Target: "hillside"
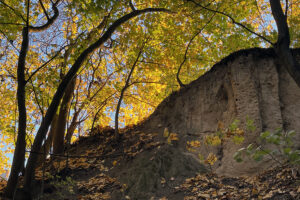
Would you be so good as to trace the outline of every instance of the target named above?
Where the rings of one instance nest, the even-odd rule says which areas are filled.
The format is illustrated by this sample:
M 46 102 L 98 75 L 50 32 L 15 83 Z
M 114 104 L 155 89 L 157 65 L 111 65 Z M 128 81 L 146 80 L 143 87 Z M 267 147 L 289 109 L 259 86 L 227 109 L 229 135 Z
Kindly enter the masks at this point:
M 229 56 L 218 63 L 207 73 L 184 88 L 172 94 L 159 105 L 154 113 L 147 119 L 136 126 L 128 127 L 122 130 L 122 141 L 116 141 L 113 136 L 114 130 L 109 128 L 92 130 L 88 137 L 82 137 L 67 150 L 63 156 L 52 155 L 52 159 L 47 161 L 36 171 L 35 198 L 46 199 L 152 199 L 190 200 L 199 199 L 300 199 L 300 177 L 296 167 L 287 165 L 276 166 L 274 160 L 266 159 L 257 163 L 251 160 L 237 164 L 233 159 L 233 153 L 239 148 L 255 141 L 261 132 L 278 128 L 286 130 L 300 130 L 300 125 L 298 121 L 300 113 L 300 90 L 282 67 L 275 62 L 273 50 L 269 49 L 251 49 L 237 52 Z M 236 145 L 227 140 L 218 146 L 209 147 L 202 145 L 194 152 L 187 150 L 187 141 L 202 141 L 206 135 L 212 134 L 219 130 L 218 124 L 222 123 L 227 128 L 234 119 L 239 119 L 241 128 L 246 127 L 246 116 L 252 119 L 256 130 L 250 134 L 245 133 L 245 140 L 241 145 Z M 211 151 L 217 155 L 218 160 L 211 168 L 196 156 L 200 153 L 206 157 Z M 174 139 L 168 142 L 163 135 L 166 129 L 175 134 Z M 295 140 L 295 148 L 299 149 L 299 133 Z M 16 192 L 16 199 L 23 194 L 21 190 Z M 299 50 L 293 51 L 298 54 Z
M 71 148 L 66 154 L 68 157 L 61 158 L 46 162 L 45 168 L 39 168 L 36 174 L 37 181 L 35 188 L 36 197 L 43 199 L 79 199 L 83 200 L 90 199 L 98 200 L 113 199 L 117 200 L 122 199 L 164 199 L 178 200 L 183 199 L 187 200 L 204 199 L 300 199 L 300 183 L 299 174 L 294 174 L 293 169 L 288 166 L 272 168 L 255 176 L 233 177 L 219 176 L 210 172 L 202 166 L 191 159 L 180 154 L 176 147 L 157 140 L 158 137 L 151 134 L 146 134 L 132 129 L 126 131 L 124 139 L 124 145 L 115 143 L 113 137 L 113 130 L 109 130 L 99 131 L 88 137 L 82 138 L 75 144 Z M 43 191 L 44 195 L 38 195 Z

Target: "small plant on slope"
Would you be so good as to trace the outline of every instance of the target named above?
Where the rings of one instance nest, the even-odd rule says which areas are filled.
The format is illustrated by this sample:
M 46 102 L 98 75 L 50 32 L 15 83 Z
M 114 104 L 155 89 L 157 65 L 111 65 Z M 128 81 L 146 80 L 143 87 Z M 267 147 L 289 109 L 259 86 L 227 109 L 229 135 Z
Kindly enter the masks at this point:
M 259 142 L 252 143 L 245 147 L 238 150 L 234 155 L 234 159 L 238 162 L 243 162 L 243 156 L 248 156 L 257 161 L 261 161 L 265 156 L 269 156 L 273 160 L 282 165 L 286 162 L 293 165 L 300 165 L 300 150 L 293 150 L 293 142 L 296 132 L 292 131 L 286 132 L 281 129 L 277 129 L 276 131 L 272 132 L 266 131 L 261 133 L 259 138 Z M 276 149 L 272 150 L 264 148 L 259 144 L 263 143 L 263 142 L 277 147 Z
M 216 133 L 210 135 L 206 135 L 203 140 L 203 145 L 204 143 L 205 147 L 210 146 L 218 146 L 229 140 L 231 140 L 236 144 L 241 144 L 244 140 L 244 135 L 245 131 L 239 128 L 239 126 L 238 126 L 240 122 L 239 120 L 234 120 L 229 126 L 228 128 L 224 128 L 224 125 L 221 121 L 218 125 L 218 129 Z M 210 152 L 209 152 L 206 158 L 201 154 L 199 152 L 198 157 L 203 163 L 208 165 L 209 166 L 211 171 L 212 171 L 212 167 L 215 163 L 217 161 L 217 157 L 214 153 Z M 191 152 L 195 152 L 197 148 L 201 147 L 201 141 L 197 140 L 193 140 L 195 141 L 188 141 L 186 146 L 187 150 Z M 253 130 L 253 121 L 247 120 L 247 130 Z

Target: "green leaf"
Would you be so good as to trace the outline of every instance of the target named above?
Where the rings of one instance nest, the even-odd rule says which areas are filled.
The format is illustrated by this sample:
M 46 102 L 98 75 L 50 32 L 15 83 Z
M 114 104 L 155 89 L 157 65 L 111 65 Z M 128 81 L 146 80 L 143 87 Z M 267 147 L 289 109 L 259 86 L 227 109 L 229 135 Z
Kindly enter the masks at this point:
M 248 145 L 247 148 L 248 151 L 252 151 L 254 147 L 254 145 L 252 143 Z
M 236 136 L 236 134 L 233 138 L 233 140 L 235 144 L 239 144 L 243 143 L 244 139 L 246 139 L 242 136 Z
M 203 155 L 199 153 L 198 156 L 198 158 L 202 161 L 205 159 Z
M 246 120 L 246 129 L 251 132 L 252 132 L 256 130 L 256 128 L 254 124 L 254 120 L 249 119 L 247 115 Z
M 229 127 L 230 131 L 233 131 L 237 129 L 238 128 L 238 124 L 241 122 L 239 120 L 235 119 L 232 123 L 232 125 L 231 123 Z
M 298 150 L 295 151 L 290 153 L 288 157 L 290 162 L 295 163 L 295 162 L 299 162 L 300 158 L 300 151 Z
M 281 136 L 282 136 L 282 132 L 283 132 L 281 128 L 279 128 L 275 130 L 274 135 Z
M 290 138 L 295 136 L 296 134 L 296 133 L 293 129 L 291 132 L 290 130 L 287 134 L 287 138 L 288 136 Z
M 241 157 L 241 151 L 240 150 L 236 152 L 235 152 L 233 156 L 233 157 L 236 161 L 237 162 L 242 162 L 243 161 Z
M 277 156 L 280 152 L 276 149 L 270 152 L 272 155 L 276 155 Z
M 276 145 L 280 145 L 281 141 L 281 140 L 280 136 L 276 135 L 271 135 L 265 139 L 268 141 L 266 142 L 271 143 Z
M 243 147 L 244 148 L 241 148 L 237 151 L 239 152 L 241 152 L 247 149 Z
M 265 154 L 266 156 L 266 152 L 264 151 L 259 150 L 255 152 L 252 156 L 253 159 L 258 162 L 262 160 L 264 156 Z
M 264 131 L 266 132 L 262 132 L 260 135 L 260 136 L 262 139 L 266 139 L 270 134 L 270 132 L 268 131 Z
M 258 162 L 262 160 L 263 156 L 263 155 L 254 154 L 253 159 Z
M 287 147 L 288 148 L 283 148 L 283 150 L 284 154 L 288 155 L 288 153 L 289 155 L 292 150 L 291 148 Z

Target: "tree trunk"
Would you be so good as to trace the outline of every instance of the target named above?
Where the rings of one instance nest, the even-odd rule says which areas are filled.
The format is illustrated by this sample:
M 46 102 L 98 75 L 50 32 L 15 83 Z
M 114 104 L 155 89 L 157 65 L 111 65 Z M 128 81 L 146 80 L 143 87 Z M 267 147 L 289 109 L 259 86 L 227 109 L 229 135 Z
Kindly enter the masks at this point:
M 77 119 L 79 115 L 80 111 L 76 111 L 73 116 L 71 123 L 67 131 L 67 133 L 65 139 L 65 144 L 70 144 L 71 140 L 71 139 L 78 124 Z
M 53 143 L 53 153 L 56 154 L 62 154 L 64 150 L 64 138 L 66 130 L 68 113 L 69 113 L 70 106 L 73 94 L 75 88 L 76 78 L 74 78 L 70 83 L 67 88 L 65 92 L 64 96 L 62 100 L 56 126 L 56 130 L 54 134 Z
M 278 39 L 276 45 L 274 46 L 276 53 L 279 57 L 279 61 L 284 65 L 291 76 L 295 81 L 297 84 L 299 88 L 300 86 L 300 65 L 293 56 L 289 46 L 290 46 L 290 38 L 289 29 L 287 21 L 287 16 L 285 16 L 280 3 L 280 0 L 270 0 L 270 3 L 273 17 L 275 19 L 278 30 Z
M 50 151 L 51 146 L 52 148 L 53 141 L 53 137 L 57 129 L 57 127 L 56 129 L 58 115 L 56 114 L 53 119 L 52 121 L 50 130 L 47 138 L 40 151 L 43 154 L 40 154 L 37 162 L 38 164 L 42 164 L 44 160 L 47 156 Z
M 5 195 L 10 198 L 13 198 L 17 186 L 19 174 L 24 166 L 25 157 L 26 139 L 25 141 L 26 135 L 26 121 L 27 113 L 26 115 L 25 96 L 25 87 L 26 83 L 25 78 L 25 71 L 26 57 L 28 49 L 29 41 L 29 36 L 28 27 L 24 27 L 22 35 L 23 39 L 20 53 L 18 62 L 17 75 L 18 86 L 17 91 L 17 97 L 19 114 L 18 125 L 18 132 L 16 144 L 13 159 L 12 166 L 10 174 L 5 192 Z
M 121 135 L 119 133 L 119 125 L 119 112 L 120 108 L 123 98 L 125 92 L 130 85 L 129 86 L 130 79 L 135 68 L 140 57 L 142 53 L 142 51 L 145 45 L 145 41 L 137 56 L 135 61 L 132 66 L 128 76 L 125 82 L 125 84 L 121 91 L 121 92 L 116 109 L 115 118 L 115 136 L 116 140 L 120 140 L 121 139 Z

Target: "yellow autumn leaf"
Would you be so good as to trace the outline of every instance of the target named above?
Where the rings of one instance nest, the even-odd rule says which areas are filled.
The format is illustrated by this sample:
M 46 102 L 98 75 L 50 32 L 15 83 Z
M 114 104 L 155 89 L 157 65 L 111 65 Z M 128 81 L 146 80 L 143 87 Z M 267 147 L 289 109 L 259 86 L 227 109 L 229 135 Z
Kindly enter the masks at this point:
M 196 140 L 194 141 L 188 141 L 187 144 L 188 146 L 196 148 L 199 148 L 201 145 L 200 141 Z
M 217 161 L 217 158 L 215 154 L 211 153 L 209 153 L 209 154 L 204 162 L 207 164 L 212 165 Z
M 167 138 L 168 136 L 169 138 L 169 133 L 168 128 L 165 128 L 164 130 L 163 137 Z
M 179 139 L 177 134 L 175 133 L 171 133 L 169 136 L 170 140 L 173 141 L 178 141 Z
M 244 130 L 238 128 L 235 130 L 235 134 L 240 135 L 244 135 Z
M 210 145 L 216 146 L 221 144 L 221 140 L 219 136 L 215 135 L 209 135 L 205 137 L 205 144 Z

